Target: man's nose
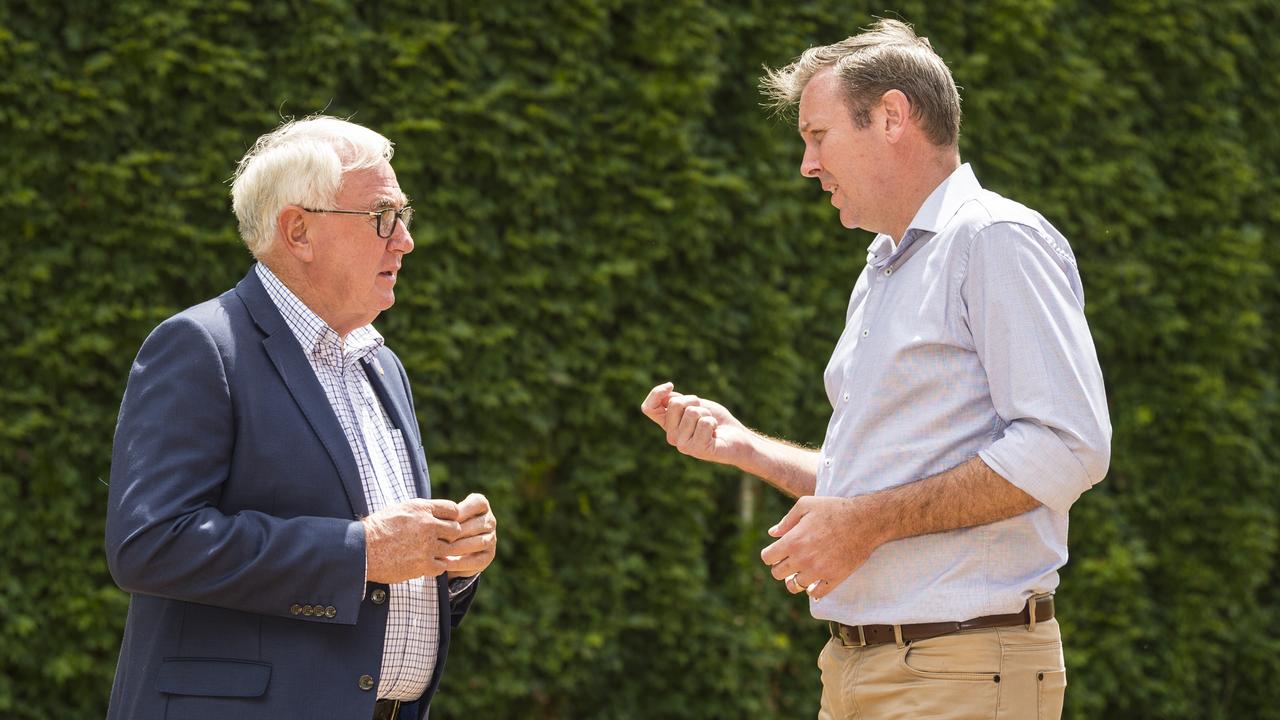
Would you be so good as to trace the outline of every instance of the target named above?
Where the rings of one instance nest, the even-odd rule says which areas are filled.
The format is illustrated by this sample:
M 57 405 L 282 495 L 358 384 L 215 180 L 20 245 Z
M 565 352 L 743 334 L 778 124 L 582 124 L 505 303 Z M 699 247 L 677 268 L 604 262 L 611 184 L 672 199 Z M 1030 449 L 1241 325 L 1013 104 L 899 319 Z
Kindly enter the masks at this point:
M 818 159 L 816 150 L 806 147 L 800 168 L 802 176 L 807 177 L 815 178 L 819 176 L 822 170 L 822 165 Z
M 413 251 L 415 244 L 411 234 L 407 226 L 401 220 L 396 219 L 396 228 L 388 242 L 390 251 L 403 254 L 407 254 Z

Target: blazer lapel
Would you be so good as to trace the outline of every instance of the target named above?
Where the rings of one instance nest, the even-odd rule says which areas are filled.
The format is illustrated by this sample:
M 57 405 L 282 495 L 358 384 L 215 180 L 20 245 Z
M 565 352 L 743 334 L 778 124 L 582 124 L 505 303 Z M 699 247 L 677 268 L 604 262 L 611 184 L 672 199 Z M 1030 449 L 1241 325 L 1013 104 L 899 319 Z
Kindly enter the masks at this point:
M 256 270 L 252 269 L 237 286 L 237 293 L 260 328 L 266 335 L 263 345 L 289 392 L 304 414 L 313 430 L 317 434 L 335 466 L 352 509 L 353 517 L 359 518 L 369 514 L 356 461 L 344 433 L 321 385 L 297 341 L 257 276 Z
M 401 433 L 414 475 L 414 483 L 418 498 L 431 498 L 429 483 L 425 469 L 421 464 L 417 450 L 421 438 L 414 431 L 417 423 L 409 423 L 407 416 L 410 411 L 407 403 L 408 391 L 399 380 L 398 375 L 390 379 L 385 373 L 386 361 L 390 359 L 383 356 L 385 351 L 381 350 L 374 356 L 379 359 L 374 362 L 363 362 L 364 369 L 377 396 L 390 417 L 393 424 Z

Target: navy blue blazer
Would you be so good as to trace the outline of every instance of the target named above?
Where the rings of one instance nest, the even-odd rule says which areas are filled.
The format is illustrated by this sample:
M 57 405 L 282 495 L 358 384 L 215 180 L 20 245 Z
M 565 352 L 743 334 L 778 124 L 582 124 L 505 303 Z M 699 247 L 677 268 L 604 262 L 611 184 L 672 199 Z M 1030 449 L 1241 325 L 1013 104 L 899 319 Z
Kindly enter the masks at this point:
M 108 713 L 112 720 L 244 720 L 292 718 L 371 718 L 376 695 L 388 608 L 384 584 L 365 583 L 365 540 L 358 518 L 368 513 L 357 465 L 338 420 L 300 346 L 253 270 L 233 290 L 164 321 L 145 341 L 133 365 L 119 415 L 113 453 L 106 527 L 106 554 L 113 579 L 132 596 Z M 419 497 L 430 497 L 429 476 L 406 373 L 396 355 L 384 346 L 365 371 L 394 424 L 403 432 Z M 446 577 L 437 578 L 441 614 L 438 658 L 421 716 L 442 675 L 451 633 L 472 601 L 476 584 L 450 603 Z

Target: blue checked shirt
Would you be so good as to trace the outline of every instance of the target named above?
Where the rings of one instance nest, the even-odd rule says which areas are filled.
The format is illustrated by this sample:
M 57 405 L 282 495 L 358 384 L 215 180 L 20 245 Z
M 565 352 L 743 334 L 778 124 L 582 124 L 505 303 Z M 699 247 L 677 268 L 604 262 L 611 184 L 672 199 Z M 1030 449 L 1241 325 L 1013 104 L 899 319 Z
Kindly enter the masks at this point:
M 405 441 L 377 398 L 361 364 L 375 362 L 374 355 L 385 342 L 371 324 L 350 332 L 345 341 L 260 262 L 255 268 L 266 289 L 304 351 L 338 419 L 358 465 L 369 513 L 416 497 Z M 388 618 L 377 697 L 413 701 L 423 694 L 434 672 L 439 638 L 438 598 L 435 578 L 417 578 L 390 586 Z
M 983 189 L 966 163 L 928 196 L 899 244 L 882 234 L 869 245 L 868 261 L 852 292 L 844 330 L 823 376 L 833 412 L 821 450 L 816 495 L 849 497 L 881 491 L 928 477 L 978 456 L 1001 476 L 1043 504 L 1030 512 L 986 525 L 894 541 L 877 549 L 863 566 L 810 608 L 816 618 L 852 624 L 897 624 L 952 621 L 1019 611 L 1031 594 L 1052 591 L 1067 557 L 1068 510 L 1079 495 L 1103 478 L 1109 465 L 1111 428 L 1101 372 L 1083 310 L 1084 298 L 1076 261 L 1066 239 L 1037 212 Z

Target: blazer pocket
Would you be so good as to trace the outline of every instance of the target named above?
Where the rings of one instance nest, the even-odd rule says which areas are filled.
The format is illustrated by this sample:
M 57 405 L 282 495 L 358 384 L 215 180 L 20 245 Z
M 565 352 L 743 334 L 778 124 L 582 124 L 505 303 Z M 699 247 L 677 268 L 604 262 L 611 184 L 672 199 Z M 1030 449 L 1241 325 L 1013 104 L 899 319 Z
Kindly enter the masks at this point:
M 163 693 L 193 696 L 222 697 L 258 697 L 264 694 L 269 684 L 272 665 L 260 662 L 211 658 L 167 658 L 162 661 L 157 682 L 158 690 Z

